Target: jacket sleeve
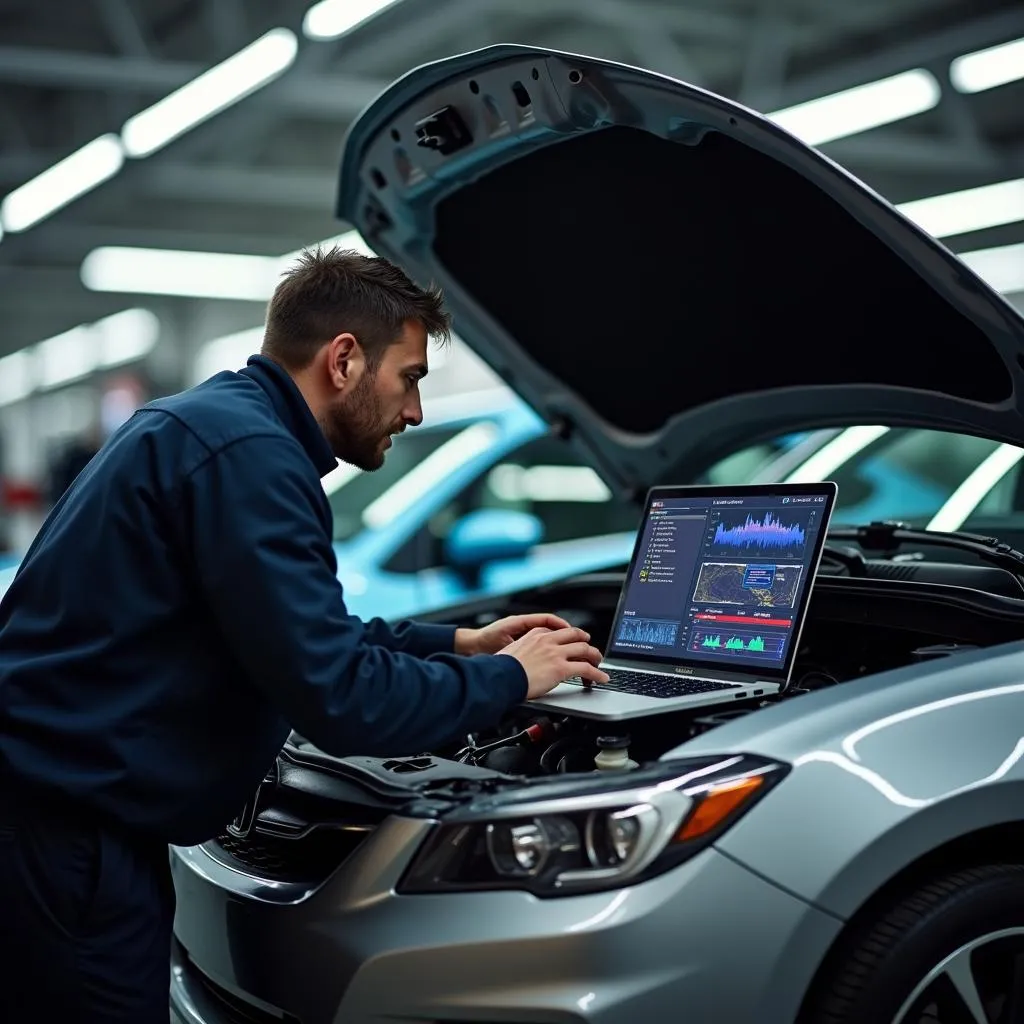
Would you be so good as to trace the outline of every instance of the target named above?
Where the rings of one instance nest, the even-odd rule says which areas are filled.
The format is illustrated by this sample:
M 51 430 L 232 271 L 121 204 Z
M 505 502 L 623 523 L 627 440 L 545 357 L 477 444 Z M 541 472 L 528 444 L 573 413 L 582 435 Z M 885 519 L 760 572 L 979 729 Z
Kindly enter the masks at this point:
M 404 621 L 391 626 L 378 617 L 364 622 L 367 642 L 381 646 L 393 651 L 406 653 L 417 657 L 424 658 L 434 654 L 454 652 L 456 627 L 447 625 L 437 625 Z
M 382 634 L 346 611 L 341 586 L 334 573 L 329 534 L 318 515 L 319 482 L 299 446 L 287 437 L 246 437 L 212 456 L 186 479 L 180 507 L 201 593 L 230 653 L 297 731 L 330 754 L 384 756 L 424 752 L 497 721 L 527 695 L 527 679 L 521 664 L 506 655 L 460 657 L 450 653 L 419 658 L 375 642 Z

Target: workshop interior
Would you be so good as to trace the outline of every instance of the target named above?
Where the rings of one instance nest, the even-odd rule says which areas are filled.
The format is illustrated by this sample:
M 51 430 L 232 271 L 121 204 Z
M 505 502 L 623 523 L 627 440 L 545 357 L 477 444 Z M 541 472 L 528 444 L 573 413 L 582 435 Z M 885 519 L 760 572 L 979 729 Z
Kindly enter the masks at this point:
M 0 874 L 1 1019 L 26 1024 L 58 1005 L 95 1024 L 478 1024 L 1024 1024 L 1024 5 L 1007 0 L 235 0 L 0 0 Z M 116 958 L 107 907 L 113 877 L 152 933 L 124 909 Z M 133 1007 L 133 956 L 159 973 L 147 1011 Z M 158 897 L 115 865 L 113 842 L 158 882 Z M 55 846 L 18 876 L 37 823 Z M 6 962 L 51 978 L 32 996 Z M 24 924 L 48 898 L 46 941 Z M 303 333 L 298 362 L 280 356 L 288 331 Z

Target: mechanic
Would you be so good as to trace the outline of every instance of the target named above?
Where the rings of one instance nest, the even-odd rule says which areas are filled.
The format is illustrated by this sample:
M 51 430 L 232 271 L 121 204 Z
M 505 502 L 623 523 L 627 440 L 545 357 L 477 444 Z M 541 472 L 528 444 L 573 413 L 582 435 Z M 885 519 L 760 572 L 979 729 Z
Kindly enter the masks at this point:
M 0 1021 L 47 1020 L 102 1024 L 167 1022 L 173 895 L 166 844 L 193 845 L 219 835 L 271 767 L 292 728 L 331 754 L 395 755 L 423 752 L 496 722 L 519 702 L 546 693 L 567 675 L 605 681 L 587 634 L 550 614 L 513 616 L 479 629 L 361 620 L 347 613 L 332 551 L 332 514 L 320 481 L 341 459 L 367 472 L 381 467 L 393 435 L 422 421 L 419 382 L 427 372 L 427 337 L 448 339 L 450 320 L 438 291 L 421 289 L 387 260 L 336 250 L 305 252 L 280 282 L 269 304 L 262 352 L 239 372 L 224 372 L 181 394 L 150 403 L 114 434 L 59 501 L 34 540 L 0 610 Z

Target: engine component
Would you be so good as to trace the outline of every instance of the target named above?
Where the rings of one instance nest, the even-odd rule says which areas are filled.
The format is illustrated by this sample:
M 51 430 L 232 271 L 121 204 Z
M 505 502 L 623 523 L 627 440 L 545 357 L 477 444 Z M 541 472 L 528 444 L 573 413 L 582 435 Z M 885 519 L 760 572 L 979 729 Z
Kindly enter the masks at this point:
M 629 758 L 630 735 L 608 736 L 598 737 L 597 744 L 599 751 L 593 761 L 598 770 L 618 771 L 631 770 L 639 767 L 638 763 Z
M 474 736 L 467 737 L 471 742 L 455 754 L 454 760 L 464 763 L 480 764 L 481 760 L 504 748 L 527 747 L 541 742 L 560 729 L 560 725 L 545 717 L 536 719 L 526 727 L 484 745 L 476 745 Z
M 586 742 L 582 736 L 564 736 L 554 742 L 545 750 L 541 756 L 539 765 L 542 772 L 546 774 L 554 774 L 558 772 L 565 772 L 569 767 L 570 763 L 582 759 L 586 760 L 588 770 L 590 766 L 590 756 L 585 746 Z
M 919 662 L 933 660 L 966 651 L 979 649 L 977 645 L 952 643 L 950 644 L 939 644 L 916 648 L 911 652 L 911 656 L 914 660 Z
M 539 759 L 536 751 L 533 747 L 513 746 L 505 746 L 493 750 L 483 755 L 477 763 L 489 769 L 510 775 L 533 775 L 539 770 Z

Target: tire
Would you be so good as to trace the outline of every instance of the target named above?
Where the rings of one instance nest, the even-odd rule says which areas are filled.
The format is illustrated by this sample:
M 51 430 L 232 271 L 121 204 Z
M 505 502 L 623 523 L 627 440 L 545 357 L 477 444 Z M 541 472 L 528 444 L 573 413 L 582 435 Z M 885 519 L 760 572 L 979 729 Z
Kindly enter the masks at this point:
M 1024 972 L 1024 865 L 996 864 L 962 870 L 928 881 L 886 908 L 881 908 L 851 929 L 829 957 L 809 997 L 800 1024 L 944 1024 L 948 1021 L 969 1021 L 978 1024 L 1020 1024 L 1024 1019 L 1024 983 L 1013 993 L 1012 966 L 1016 955 Z M 962 979 L 962 970 L 969 963 L 976 972 L 977 996 L 988 1017 L 967 1012 L 967 1004 L 943 966 L 948 961 L 948 969 Z M 929 1016 L 922 1007 L 941 998 L 939 1016 Z M 961 992 L 970 986 L 961 982 Z

